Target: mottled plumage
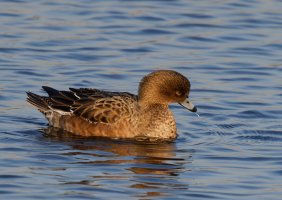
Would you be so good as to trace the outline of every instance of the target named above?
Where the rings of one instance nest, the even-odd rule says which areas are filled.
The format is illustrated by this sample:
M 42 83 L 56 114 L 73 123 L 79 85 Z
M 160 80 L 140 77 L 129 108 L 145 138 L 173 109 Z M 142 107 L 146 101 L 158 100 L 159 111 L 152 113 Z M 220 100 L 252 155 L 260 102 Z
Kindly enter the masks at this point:
M 190 88 L 190 82 L 182 75 L 174 71 L 166 70 L 161 70 L 152 73 L 142 79 L 139 87 L 138 96 L 125 92 L 111 92 L 95 89 L 79 88 L 81 89 L 69 88 L 69 91 L 59 91 L 50 87 L 42 86 L 43 90 L 47 92 L 48 96 L 41 96 L 27 91 L 28 96 L 27 101 L 34 106 L 45 115 L 51 126 L 57 127 L 73 133 L 84 136 L 98 136 L 116 138 L 147 138 L 174 139 L 176 136 L 176 124 L 172 113 L 168 108 L 168 104 L 176 102 L 181 103 L 192 111 L 196 111 L 192 104 L 186 101 Z

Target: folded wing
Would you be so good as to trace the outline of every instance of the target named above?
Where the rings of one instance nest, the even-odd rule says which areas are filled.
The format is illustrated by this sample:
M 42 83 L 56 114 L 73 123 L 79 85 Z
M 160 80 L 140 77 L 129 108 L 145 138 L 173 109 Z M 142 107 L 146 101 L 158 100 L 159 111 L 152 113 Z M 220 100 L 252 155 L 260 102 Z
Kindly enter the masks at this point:
M 72 88 L 68 91 L 60 91 L 43 85 L 42 89 L 48 93 L 49 97 L 40 96 L 31 92 L 27 92 L 28 97 L 27 101 L 36 107 L 43 113 L 53 111 L 68 115 L 74 115 L 82 118 L 92 123 L 113 123 L 124 117 L 131 114 L 133 109 L 132 109 L 137 100 L 137 96 L 129 93 L 123 92 L 110 92 L 94 89 L 82 88 L 78 89 Z

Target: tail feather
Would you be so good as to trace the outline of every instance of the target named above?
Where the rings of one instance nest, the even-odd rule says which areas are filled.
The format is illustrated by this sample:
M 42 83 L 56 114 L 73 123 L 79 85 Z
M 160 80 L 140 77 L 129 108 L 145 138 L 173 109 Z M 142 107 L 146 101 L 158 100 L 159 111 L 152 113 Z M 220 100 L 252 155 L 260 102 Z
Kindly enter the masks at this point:
M 58 98 L 62 100 L 64 99 L 66 101 L 70 101 L 72 102 L 78 99 L 79 99 L 73 92 L 69 91 L 60 91 L 50 87 L 46 86 L 42 86 L 42 88 L 44 91 L 48 93 L 49 97 L 56 99 L 58 99 Z
M 45 113 L 50 110 L 50 108 L 48 104 L 45 100 L 46 97 L 40 96 L 31 92 L 26 92 L 28 97 L 27 98 L 27 102 L 36 107 L 40 112 Z
M 58 95 L 58 94 L 61 92 L 57 90 L 48 86 L 42 86 L 42 89 L 47 92 L 50 97 Z

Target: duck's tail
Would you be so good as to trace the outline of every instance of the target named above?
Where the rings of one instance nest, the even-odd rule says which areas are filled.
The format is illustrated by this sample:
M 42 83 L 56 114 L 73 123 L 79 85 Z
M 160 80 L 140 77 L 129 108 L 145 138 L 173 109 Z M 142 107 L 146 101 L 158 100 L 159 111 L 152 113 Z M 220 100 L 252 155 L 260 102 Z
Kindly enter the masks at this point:
M 45 114 L 46 112 L 50 111 L 50 108 L 47 102 L 48 102 L 47 97 L 42 96 L 35 94 L 31 92 L 25 92 L 27 93 L 27 97 L 26 101 L 37 108 L 39 111 Z

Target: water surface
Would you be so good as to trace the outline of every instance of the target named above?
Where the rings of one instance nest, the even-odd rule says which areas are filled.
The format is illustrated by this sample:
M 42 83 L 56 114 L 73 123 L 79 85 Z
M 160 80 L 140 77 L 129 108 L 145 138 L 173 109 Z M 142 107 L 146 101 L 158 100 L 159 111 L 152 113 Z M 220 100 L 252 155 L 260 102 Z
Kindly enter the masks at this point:
M 219 0 L 213 1 L 158 0 L 152 1 L 109 1 L 71 0 L 49 1 L 9 0 L 0 2 L 0 192 L 1 198 L 26 199 L 184 199 L 282 199 L 282 125 L 281 121 L 282 115 L 282 2 L 278 0 L 228 1 Z M 200 118 L 177 105 L 171 106 L 177 120 L 179 138 L 171 143 L 153 144 L 80 138 L 48 128 L 45 118 L 25 102 L 27 90 L 42 94 L 40 85 L 46 85 L 60 89 L 71 87 L 88 87 L 136 93 L 139 81 L 145 74 L 157 69 L 174 69 L 189 77 L 192 84 L 191 98 L 199 109 Z

